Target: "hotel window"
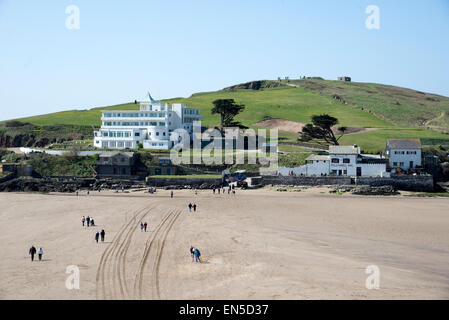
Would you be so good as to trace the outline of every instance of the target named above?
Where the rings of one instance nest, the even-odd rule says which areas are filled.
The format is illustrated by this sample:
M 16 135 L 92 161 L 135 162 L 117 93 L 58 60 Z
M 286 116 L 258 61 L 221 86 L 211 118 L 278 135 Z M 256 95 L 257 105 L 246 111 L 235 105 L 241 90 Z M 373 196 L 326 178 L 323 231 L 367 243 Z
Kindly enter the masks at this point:
M 159 132 L 156 132 L 156 136 L 159 136 Z
M 397 162 L 393 162 L 393 166 L 397 166 Z
M 139 137 L 140 135 L 140 133 L 139 132 L 135 132 L 135 137 Z
M 344 170 L 343 173 L 346 174 L 347 174 L 347 170 Z
M 333 158 L 332 161 L 332 163 L 339 163 L 339 159 L 337 158 Z
M 350 163 L 350 159 L 348 158 L 344 158 L 343 161 L 343 163 Z
M 404 166 L 404 162 L 400 162 L 399 164 L 400 166 Z
M 163 136 L 166 136 L 166 134 L 167 133 L 163 132 Z

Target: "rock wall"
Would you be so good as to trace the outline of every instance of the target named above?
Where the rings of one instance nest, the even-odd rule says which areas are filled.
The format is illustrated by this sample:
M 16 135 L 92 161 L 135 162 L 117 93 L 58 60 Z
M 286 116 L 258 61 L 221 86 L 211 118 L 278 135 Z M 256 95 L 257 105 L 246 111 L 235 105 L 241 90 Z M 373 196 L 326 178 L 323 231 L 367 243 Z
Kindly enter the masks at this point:
M 323 177 L 321 176 L 317 177 L 295 176 L 263 176 L 259 178 L 252 178 L 252 185 L 256 184 L 269 185 L 283 185 L 306 186 L 333 185 L 346 185 L 351 184 L 351 177 L 335 177 L 327 176 Z
M 195 188 L 200 189 L 210 189 L 221 186 L 222 182 L 221 178 L 147 178 L 147 186 L 159 187 L 174 188 L 178 189 L 181 188 L 191 189 Z
M 382 177 L 334 177 L 328 176 L 324 177 L 286 176 L 263 176 L 251 178 L 250 185 L 282 185 L 305 186 L 338 185 L 364 185 L 376 187 L 383 186 L 392 186 L 397 190 L 401 190 L 423 192 L 430 192 L 434 191 L 434 181 L 432 176 L 396 176 L 380 178 Z
M 423 192 L 434 192 L 434 181 L 433 176 L 393 176 L 389 178 L 376 178 L 362 177 L 358 177 L 354 179 L 354 183 L 359 185 L 382 186 L 391 186 L 398 190 L 412 191 Z

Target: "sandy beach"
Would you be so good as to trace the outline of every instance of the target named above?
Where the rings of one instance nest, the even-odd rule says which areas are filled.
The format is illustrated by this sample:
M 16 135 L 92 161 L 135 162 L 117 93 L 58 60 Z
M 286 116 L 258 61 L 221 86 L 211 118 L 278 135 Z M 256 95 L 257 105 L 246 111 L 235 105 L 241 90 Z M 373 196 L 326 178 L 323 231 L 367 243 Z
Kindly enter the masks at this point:
M 329 194 L 327 189 L 311 189 L 300 192 L 280 192 L 264 190 L 237 190 L 236 195 L 213 195 L 211 190 L 199 191 L 197 196 L 190 190 L 175 191 L 171 200 L 169 191 L 161 190 L 152 195 L 141 191 L 118 193 L 108 191 L 75 194 L 48 194 L 0 193 L 0 240 L 2 251 L 0 263 L 0 299 L 417 299 L 449 299 L 449 199 L 398 196 L 390 197 L 372 197 Z M 66 289 L 66 267 L 76 265 L 80 271 L 80 289 Z M 365 268 L 376 265 L 380 272 L 379 289 L 367 289 Z M 31 245 L 44 250 L 44 260 L 31 262 L 28 252 Z M 189 253 L 190 244 L 201 249 L 203 263 L 193 263 Z M 81 227 L 82 215 L 94 217 L 97 227 Z M 106 231 L 105 243 L 96 243 L 94 237 L 96 231 Z M 139 225 L 142 220 L 148 222 L 148 232 L 141 232 Z M 197 212 L 188 212 L 188 202 L 197 203 Z

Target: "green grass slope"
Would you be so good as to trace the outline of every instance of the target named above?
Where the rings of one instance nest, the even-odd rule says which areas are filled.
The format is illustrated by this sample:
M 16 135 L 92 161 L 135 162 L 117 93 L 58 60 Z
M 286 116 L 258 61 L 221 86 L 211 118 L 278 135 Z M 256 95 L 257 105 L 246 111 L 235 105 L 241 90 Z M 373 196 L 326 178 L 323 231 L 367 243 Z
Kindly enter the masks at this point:
M 234 88 L 195 94 L 190 97 L 162 100 L 171 103 L 183 103 L 190 107 L 198 107 L 203 117 L 203 125 L 210 126 L 219 124 L 219 116 L 211 114 L 212 100 L 230 98 L 246 106 L 245 110 L 235 119 L 250 127 L 253 123 L 269 118 L 281 118 L 301 122 L 309 122 L 312 115 L 327 113 L 339 119 L 340 125 L 347 126 L 372 127 L 377 129 L 357 134 L 351 134 L 342 138 L 341 142 L 345 144 L 358 144 L 366 150 L 375 151 L 384 149 L 386 138 L 395 137 L 414 137 L 425 138 L 428 143 L 449 144 L 449 135 L 441 133 L 449 131 L 447 124 L 447 112 L 449 112 L 449 98 L 402 88 L 377 84 L 333 81 L 316 79 L 306 79 L 302 80 L 292 80 L 288 83 L 271 81 L 264 82 L 272 87 L 263 87 L 259 90 Z M 101 110 L 137 110 L 140 105 L 131 103 L 95 108 L 88 110 L 74 110 L 18 119 L 38 125 L 67 124 L 100 127 Z M 285 140 L 296 140 L 295 134 L 289 134 Z M 345 103 L 333 98 L 338 95 Z

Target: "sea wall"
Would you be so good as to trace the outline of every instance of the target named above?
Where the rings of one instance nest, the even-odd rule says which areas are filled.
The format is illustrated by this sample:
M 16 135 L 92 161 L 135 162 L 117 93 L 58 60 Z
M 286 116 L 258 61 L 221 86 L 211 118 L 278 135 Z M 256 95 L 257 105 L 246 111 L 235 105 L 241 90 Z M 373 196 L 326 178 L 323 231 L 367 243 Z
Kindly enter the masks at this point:
M 355 178 L 354 183 L 358 185 L 383 186 L 391 186 L 398 190 L 412 191 L 423 192 L 430 192 L 434 191 L 434 181 L 433 176 L 429 175 L 421 176 L 393 176 L 389 178 L 379 178 L 359 177 Z
M 219 187 L 222 183 L 222 178 L 158 178 L 150 177 L 152 178 L 147 178 L 146 182 L 148 186 L 158 187 L 181 188 L 189 188 L 206 189 L 210 189 L 215 187 Z
M 277 185 L 310 186 L 335 185 L 366 185 L 375 187 L 382 186 L 391 186 L 398 190 L 432 192 L 434 189 L 434 184 L 433 177 L 429 175 L 421 176 L 405 176 L 379 177 L 343 177 L 321 176 L 317 177 L 295 176 L 264 176 L 251 178 L 249 185 L 255 186 L 256 185 Z

